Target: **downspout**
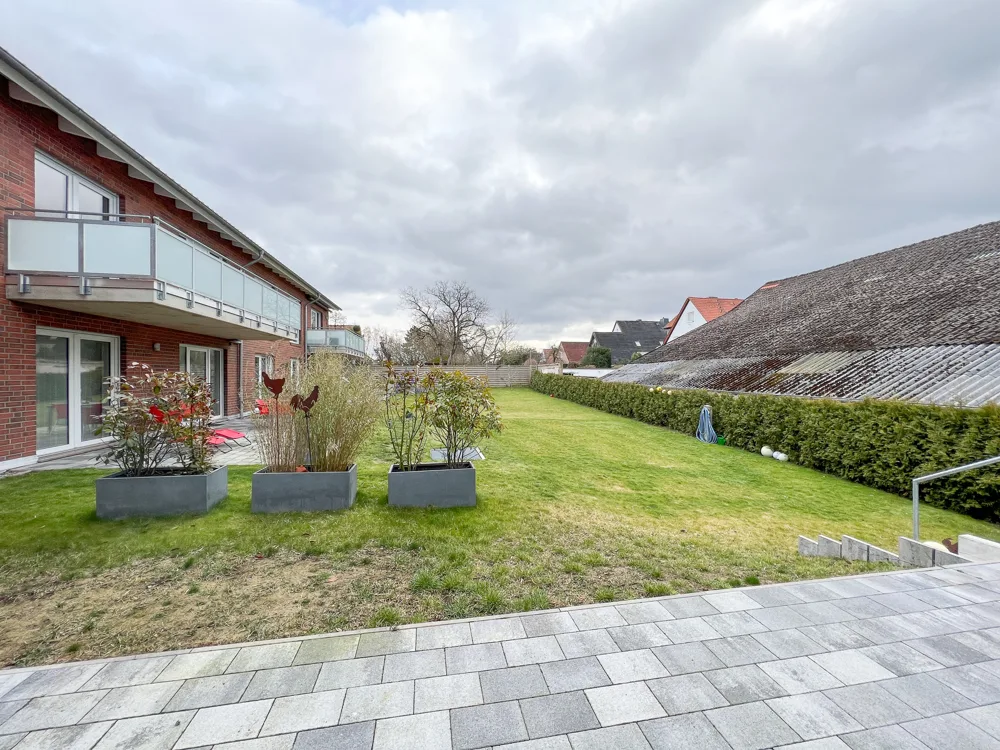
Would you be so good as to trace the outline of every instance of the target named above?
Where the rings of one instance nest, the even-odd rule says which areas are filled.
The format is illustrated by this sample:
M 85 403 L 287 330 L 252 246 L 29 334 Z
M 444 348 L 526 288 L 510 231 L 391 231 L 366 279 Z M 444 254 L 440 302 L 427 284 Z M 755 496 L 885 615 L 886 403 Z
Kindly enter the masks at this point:
M 237 362 L 237 399 L 238 415 L 243 418 L 244 412 L 243 395 L 242 391 L 243 385 L 243 340 L 236 341 L 238 355 Z

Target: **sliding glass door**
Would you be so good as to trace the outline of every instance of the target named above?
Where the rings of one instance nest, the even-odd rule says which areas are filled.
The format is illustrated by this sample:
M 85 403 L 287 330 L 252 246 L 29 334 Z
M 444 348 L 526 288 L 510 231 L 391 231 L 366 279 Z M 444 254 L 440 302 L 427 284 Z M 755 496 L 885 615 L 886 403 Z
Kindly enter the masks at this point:
M 109 377 L 118 373 L 118 337 L 40 328 L 36 334 L 36 448 L 39 454 L 83 446 L 100 439 L 97 432 L 106 404 L 107 389 L 106 382 Z
M 184 370 L 207 382 L 211 391 L 213 401 L 212 408 L 212 415 L 219 416 L 223 415 L 224 396 L 223 353 L 221 349 L 190 346 L 181 346 L 182 366 Z

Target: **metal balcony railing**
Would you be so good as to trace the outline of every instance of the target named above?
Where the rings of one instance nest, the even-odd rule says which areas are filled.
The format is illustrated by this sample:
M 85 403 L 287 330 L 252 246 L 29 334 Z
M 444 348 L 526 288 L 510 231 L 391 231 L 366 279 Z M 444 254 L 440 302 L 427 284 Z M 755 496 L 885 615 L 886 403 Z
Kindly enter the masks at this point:
M 353 331 L 344 329 L 310 329 L 306 331 L 306 348 L 311 351 L 321 348 L 327 348 L 361 357 L 365 356 L 365 339 Z

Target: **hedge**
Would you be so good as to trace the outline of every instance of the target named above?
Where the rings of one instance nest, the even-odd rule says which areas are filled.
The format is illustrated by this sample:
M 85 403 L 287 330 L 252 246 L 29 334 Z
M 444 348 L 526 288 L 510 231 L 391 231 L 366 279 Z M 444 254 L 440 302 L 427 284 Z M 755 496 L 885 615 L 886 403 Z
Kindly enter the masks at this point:
M 1000 454 L 1000 408 L 994 405 L 973 409 L 934 406 L 895 401 L 869 400 L 851 402 L 753 394 L 732 394 L 695 390 L 666 390 L 651 393 L 649 386 L 535 372 L 530 383 L 533 390 L 611 413 L 694 436 L 702 404 L 712 406 L 714 430 L 725 438 L 726 445 L 758 453 L 764 444 L 787 453 L 791 462 L 909 498 L 912 478 Z M 1000 468 L 994 466 L 931 482 L 921 487 L 921 501 L 993 521 L 1000 520 Z

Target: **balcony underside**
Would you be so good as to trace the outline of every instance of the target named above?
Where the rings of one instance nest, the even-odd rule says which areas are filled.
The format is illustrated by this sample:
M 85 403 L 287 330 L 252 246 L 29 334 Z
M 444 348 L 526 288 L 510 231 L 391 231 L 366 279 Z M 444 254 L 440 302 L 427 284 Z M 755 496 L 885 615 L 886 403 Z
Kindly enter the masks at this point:
M 145 279 L 89 279 L 89 294 L 80 294 L 79 279 L 69 278 L 44 280 L 32 276 L 30 290 L 25 293 L 19 291 L 17 276 L 7 275 L 6 280 L 6 293 L 9 300 L 82 313 L 230 340 L 291 340 L 282 330 L 276 331 L 264 323 L 259 328 L 255 320 L 246 317 L 241 323 L 239 314 L 209 304 L 168 294 L 162 295 L 157 292 L 154 281 Z

